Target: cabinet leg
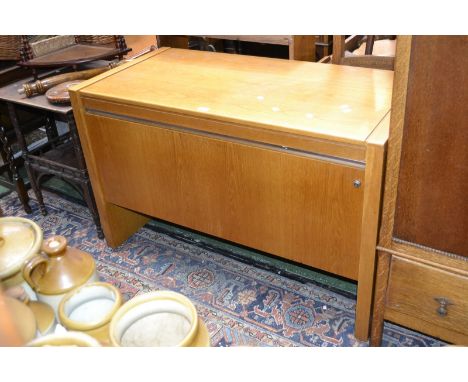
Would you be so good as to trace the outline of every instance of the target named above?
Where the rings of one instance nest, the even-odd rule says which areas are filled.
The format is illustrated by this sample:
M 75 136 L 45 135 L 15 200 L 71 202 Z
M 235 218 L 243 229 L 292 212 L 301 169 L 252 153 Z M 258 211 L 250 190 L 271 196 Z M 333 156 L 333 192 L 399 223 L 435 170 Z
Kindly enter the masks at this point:
M 379 251 L 377 260 L 376 283 L 373 308 L 370 343 L 371 346 L 380 346 L 381 344 L 383 332 L 386 292 L 388 282 L 391 259 L 391 255 L 385 252 Z

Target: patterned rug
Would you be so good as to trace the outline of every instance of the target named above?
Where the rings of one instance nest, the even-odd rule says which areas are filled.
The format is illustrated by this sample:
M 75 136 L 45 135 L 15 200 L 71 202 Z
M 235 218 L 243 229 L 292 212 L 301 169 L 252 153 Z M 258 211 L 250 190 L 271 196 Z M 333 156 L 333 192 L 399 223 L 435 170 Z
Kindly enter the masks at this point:
M 161 228 L 145 226 L 118 248 L 112 249 L 102 240 L 98 239 L 91 217 L 86 207 L 48 192 L 43 193 L 49 215 L 41 216 L 36 201 L 31 199 L 32 215 L 26 215 L 14 192 L 4 197 L 0 201 L 5 215 L 22 216 L 35 220 L 43 230 L 45 237 L 55 234 L 65 235 L 69 240 L 69 244 L 92 254 L 97 262 L 97 267 L 101 280 L 109 282 L 119 288 L 126 301 L 137 294 L 153 290 L 168 289 L 182 293 L 191 299 L 208 328 L 212 346 L 368 346 L 366 342 L 358 342 L 353 335 L 355 299 L 351 294 L 341 294 L 310 282 L 300 282 L 231 258 L 200 242 L 190 241 Z M 433 338 L 393 325 L 385 323 L 383 346 L 442 346 L 446 344 Z

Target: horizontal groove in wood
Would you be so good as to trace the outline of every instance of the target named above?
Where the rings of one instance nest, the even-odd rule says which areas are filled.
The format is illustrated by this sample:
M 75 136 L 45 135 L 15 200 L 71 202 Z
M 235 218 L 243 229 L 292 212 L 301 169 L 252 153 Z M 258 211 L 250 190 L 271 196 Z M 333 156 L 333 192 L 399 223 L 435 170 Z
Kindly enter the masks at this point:
M 468 277 L 468 262 L 465 258 L 444 256 L 446 255 L 443 253 L 436 253 L 430 252 L 414 247 L 408 244 L 391 243 L 393 244 L 389 247 L 378 245 L 377 250 L 383 251 L 396 256 L 431 266 L 457 274 Z
M 87 108 L 86 113 L 90 115 L 101 116 L 132 122 L 139 123 L 165 129 L 188 133 L 199 135 L 245 145 L 272 150 L 299 156 L 323 161 L 341 165 L 360 169 L 364 169 L 365 165 L 361 162 L 349 160 L 312 152 L 309 152 L 292 148 L 238 138 L 224 135 L 216 133 L 212 133 L 195 129 L 184 127 L 138 118 L 92 109 Z

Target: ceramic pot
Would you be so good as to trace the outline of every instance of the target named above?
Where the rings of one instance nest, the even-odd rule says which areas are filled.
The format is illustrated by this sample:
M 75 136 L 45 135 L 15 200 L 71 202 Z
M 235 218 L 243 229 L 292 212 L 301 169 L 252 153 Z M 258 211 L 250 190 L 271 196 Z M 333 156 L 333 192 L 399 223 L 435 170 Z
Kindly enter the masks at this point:
M 4 217 L 0 219 L 0 281 L 5 288 L 20 286 L 24 289 L 30 300 L 36 300 L 37 298 L 35 293 L 25 281 L 21 271 L 23 264 L 34 256 L 38 254 L 43 240 L 43 235 L 39 226 L 31 220 L 18 217 Z
M 30 341 L 36 337 L 37 326 L 35 317 L 31 309 L 24 303 L 14 298 L 10 297 L 4 296 L 0 302 L 0 310 L 1 314 L 9 314 L 14 328 L 11 328 L 17 333 L 20 338 L 21 344 L 24 344 Z
M 109 327 L 111 319 L 123 302 L 119 290 L 109 283 L 99 282 L 85 284 L 72 290 L 65 295 L 59 305 L 58 310 L 58 314 L 60 322 L 67 330 L 83 332 L 94 337 L 105 345 L 109 345 Z
M 120 307 L 113 317 L 110 326 L 109 335 L 112 346 L 178 346 L 182 347 L 209 346 L 209 335 L 206 327 L 202 320 L 198 317 L 196 309 L 192 302 L 186 297 L 178 293 L 170 291 L 157 291 L 140 295 L 133 298 Z
M 91 255 L 80 250 L 67 246 L 67 241 L 65 237 L 61 236 L 53 236 L 43 242 L 42 247 L 43 254 L 31 258 L 24 264 L 23 271 L 23 276 L 27 283 L 35 290 L 38 300 L 46 303 L 50 305 L 54 311 L 57 318 L 58 306 L 64 295 L 73 289 L 86 283 L 99 281 L 95 267 L 95 262 Z
M 56 326 L 57 322 L 55 318 L 55 314 L 52 308 L 47 304 L 42 302 L 36 301 L 30 301 L 26 304 L 31 310 L 34 314 L 37 326 L 38 336 L 43 336 L 54 333 Z
M 76 332 L 68 332 L 61 334 L 52 334 L 38 338 L 28 343 L 27 346 L 33 347 L 52 346 L 67 346 L 90 347 L 99 347 L 100 343 L 94 338 L 84 333 Z

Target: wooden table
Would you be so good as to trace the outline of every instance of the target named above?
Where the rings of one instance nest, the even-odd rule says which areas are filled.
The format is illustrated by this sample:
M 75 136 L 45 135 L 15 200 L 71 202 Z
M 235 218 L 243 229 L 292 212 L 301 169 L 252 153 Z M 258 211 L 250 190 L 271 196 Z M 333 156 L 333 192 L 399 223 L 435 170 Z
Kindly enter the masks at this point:
M 152 216 L 178 224 L 358 281 L 357 315 L 355 332 L 358 339 L 367 340 L 373 284 L 375 253 L 383 163 L 387 138 L 393 73 L 386 71 L 274 59 L 166 48 L 147 55 L 71 88 L 71 97 L 79 131 L 107 243 L 114 247 L 123 242 Z
M 31 186 L 37 198 L 41 211 L 45 216 L 46 212 L 40 188 L 41 178 L 46 175 L 54 175 L 78 186 L 90 211 L 98 232 L 98 236 L 103 236 L 87 170 L 77 131 L 72 107 L 68 105 L 52 105 L 43 94 L 29 98 L 17 93 L 23 84 L 34 79 L 29 77 L 0 88 L 0 102 L 6 103 L 11 121 L 14 128 L 24 161 L 25 166 Z M 34 150 L 28 148 L 24 135 L 24 127 L 18 117 L 18 109 L 24 109 L 36 113 L 44 115 L 46 120 L 47 143 Z M 30 214 L 29 199 L 24 187 L 23 181 L 19 175 L 15 166 L 13 166 L 13 177 L 19 197 L 26 211 Z M 69 128 L 69 134 L 62 137 L 58 136 L 55 124 L 56 120 L 66 122 Z M 13 155 L 10 147 L 2 147 L 10 156 L 9 161 L 13 163 Z M 46 75 L 57 74 L 54 72 L 50 72 Z M 2 139 L 2 143 L 9 143 Z

